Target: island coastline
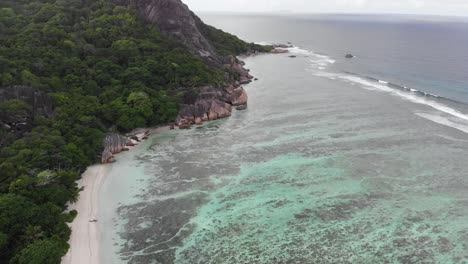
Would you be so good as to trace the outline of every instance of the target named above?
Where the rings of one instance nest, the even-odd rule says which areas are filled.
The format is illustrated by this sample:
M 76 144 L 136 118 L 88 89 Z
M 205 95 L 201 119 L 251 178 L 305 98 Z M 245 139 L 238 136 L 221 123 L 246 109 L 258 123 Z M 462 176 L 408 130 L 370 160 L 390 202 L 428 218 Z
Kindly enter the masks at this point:
M 105 187 L 106 178 L 111 176 L 109 167 L 113 164 L 98 164 L 88 167 L 78 182 L 79 187 L 81 191 L 79 199 L 76 203 L 69 205 L 69 210 L 75 210 L 79 213 L 70 225 L 72 232 L 69 242 L 70 248 L 66 255 L 62 259 L 62 264 L 80 264 L 84 263 L 91 264 L 96 264 L 101 263 L 100 258 L 100 249 L 101 235 L 99 227 L 99 221 L 98 217 L 99 213 L 99 193 L 101 189 Z M 134 130 L 137 131 L 128 134 L 137 136 L 139 141 L 146 140 L 144 139 L 153 134 L 169 130 L 171 126 L 164 126 L 155 128 Z M 129 152 L 135 150 L 140 145 L 136 144 L 135 146 L 129 148 Z M 115 162 L 119 162 L 117 158 Z

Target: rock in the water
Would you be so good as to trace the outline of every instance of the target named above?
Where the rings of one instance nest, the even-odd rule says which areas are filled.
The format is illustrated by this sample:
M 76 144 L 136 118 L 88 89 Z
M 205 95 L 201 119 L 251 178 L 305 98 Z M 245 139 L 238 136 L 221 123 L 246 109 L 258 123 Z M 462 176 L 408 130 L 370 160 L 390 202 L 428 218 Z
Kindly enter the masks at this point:
M 356 57 L 354 55 L 350 54 L 346 54 L 345 58 L 346 58 L 350 59 Z
M 242 104 L 244 105 L 240 105 L 236 107 L 236 110 L 243 110 L 247 109 L 247 104 Z
M 294 55 L 290 55 L 289 58 L 296 58 L 298 56 Z
M 287 53 L 290 52 L 286 49 L 280 48 L 274 48 L 274 49 L 270 51 L 270 53 L 277 54 Z
M 233 106 L 235 106 L 247 104 L 248 100 L 248 96 L 244 89 L 241 87 L 239 87 L 234 89 L 232 94 L 231 95 L 231 102 Z
M 212 100 L 210 109 L 208 113 L 209 120 L 214 120 L 219 118 L 223 118 L 231 116 L 232 107 L 230 104 L 217 100 Z
M 191 127 L 192 123 L 191 123 L 185 119 L 181 119 L 178 124 L 178 127 L 181 129 L 189 129 Z

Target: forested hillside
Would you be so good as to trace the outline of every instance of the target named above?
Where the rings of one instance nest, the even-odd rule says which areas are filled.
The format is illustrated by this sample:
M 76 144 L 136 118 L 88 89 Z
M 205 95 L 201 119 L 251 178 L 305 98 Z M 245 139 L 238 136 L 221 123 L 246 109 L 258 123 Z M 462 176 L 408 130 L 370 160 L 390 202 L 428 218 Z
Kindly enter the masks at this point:
M 182 99 L 187 88 L 209 85 L 220 86 L 225 82 L 227 73 L 220 67 L 209 66 L 181 43 L 159 32 L 157 28 L 144 22 L 132 7 L 120 6 L 109 0 L 1 0 L 0 6 L 0 134 L 2 146 L 0 152 L 0 263 L 60 263 L 60 258 L 67 252 L 70 230 L 65 222 L 71 222 L 76 212 L 65 213 L 67 202 L 78 199 L 79 191 L 75 182 L 85 167 L 98 160 L 98 154 L 102 149 L 102 137 L 110 130 L 123 132 L 138 127 L 150 126 L 173 121 L 177 114 Z M 262 49 L 216 29 L 206 27 L 207 33 L 214 48 L 220 55 L 235 55 L 253 48 Z M 34 95 L 33 102 L 40 96 L 51 111 L 47 115 L 36 109 L 20 96 L 13 98 L 4 94 L 18 94 L 19 88 Z

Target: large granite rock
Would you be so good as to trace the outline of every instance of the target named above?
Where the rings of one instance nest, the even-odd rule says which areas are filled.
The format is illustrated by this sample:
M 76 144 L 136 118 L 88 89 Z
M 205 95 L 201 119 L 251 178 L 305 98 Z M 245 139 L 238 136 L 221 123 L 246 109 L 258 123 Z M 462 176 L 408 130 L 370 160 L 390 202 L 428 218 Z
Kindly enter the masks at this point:
M 43 115 L 49 117 L 53 115 L 53 103 L 52 98 L 45 93 L 37 90 L 29 86 L 9 86 L 7 87 L 0 88 L 0 102 L 2 102 L 13 99 L 18 99 L 23 101 L 30 105 L 33 115 Z
M 234 78 L 234 79 L 230 80 L 231 82 L 232 83 L 239 82 L 239 86 L 241 84 L 245 84 L 250 83 L 253 78 L 253 76 L 248 72 L 250 71 L 244 68 L 245 63 L 242 61 L 238 59 L 233 56 L 229 56 L 227 60 L 229 62 L 223 65 L 224 69 L 228 70 Z
M 233 106 L 246 105 L 248 101 L 248 96 L 244 89 L 241 87 L 235 87 L 231 86 L 226 89 L 229 95 L 228 96 L 228 100 Z
M 176 123 L 180 128 L 187 128 L 194 124 L 199 124 L 204 121 L 226 117 L 231 115 L 232 106 L 245 105 L 248 98 L 244 90 L 240 85 L 249 83 L 254 78 L 244 67 L 244 63 L 234 56 L 223 56 L 218 53 L 215 47 L 218 40 L 213 38 L 212 32 L 223 33 L 203 23 L 201 19 L 194 14 L 181 0 L 115 0 L 118 4 L 125 5 L 129 5 L 135 7 L 142 19 L 147 23 L 153 25 L 162 33 L 173 38 L 187 47 L 191 52 L 199 57 L 209 65 L 213 67 L 225 70 L 224 78 L 227 85 L 219 87 L 204 87 L 199 89 L 197 94 L 192 91 L 187 90 L 184 94 L 184 103 L 177 118 Z
M 12 141 L 26 133 L 30 132 L 33 127 L 33 121 L 35 116 L 40 115 L 47 117 L 52 117 L 54 110 L 52 99 L 45 93 L 28 86 L 9 86 L 0 88 L 0 104 L 4 105 L 13 102 L 13 100 L 17 100 L 21 101 L 26 105 L 25 109 L 19 109 L 16 111 L 12 112 L 2 108 L 0 112 L 0 129 L 6 133 L 0 140 L 0 146 L 7 145 L 8 141 Z
M 204 27 L 207 27 L 200 18 L 195 15 L 181 0 L 116 0 L 120 4 L 127 5 L 129 4 L 135 6 L 139 12 L 140 16 L 148 23 L 155 25 L 159 31 L 166 35 L 171 36 L 189 48 L 192 52 L 206 61 L 214 64 L 218 64 L 222 61 L 221 57 L 217 55 L 213 47 L 204 34 Z
M 127 151 L 131 147 L 136 146 L 136 144 L 142 140 L 147 139 L 151 133 L 151 130 L 143 128 L 138 128 L 129 133 L 125 136 L 113 133 L 108 134 L 104 139 L 103 146 L 104 144 L 104 149 L 101 155 L 101 163 L 104 164 L 110 163 L 115 161 L 114 154 L 117 154 L 123 151 Z
M 189 128 L 194 124 L 199 124 L 202 122 L 210 120 L 214 120 L 231 116 L 232 108 L 233 106 L 246 105 L 247 103 L 248 97 L 244 89 L 239 86 L 229 85 L 223 89 L 211 87 L 206 87 L 202 88 L 199 96 L 195 103 L 183 105 L 176 120 L 176 125 L 183 129 Z
M 128 150 L 127 146 L 130 145 L 129 142 L 129 138 L 126 137 L 121 135 L 115 134 L 108 134 L 104 139 L 104 150 L 101 156 L 101 163 L 106 164 L 106 163 L 110 163 L 114 161 L 114 156 L 112 155 L 119 153 L 123 151 Z

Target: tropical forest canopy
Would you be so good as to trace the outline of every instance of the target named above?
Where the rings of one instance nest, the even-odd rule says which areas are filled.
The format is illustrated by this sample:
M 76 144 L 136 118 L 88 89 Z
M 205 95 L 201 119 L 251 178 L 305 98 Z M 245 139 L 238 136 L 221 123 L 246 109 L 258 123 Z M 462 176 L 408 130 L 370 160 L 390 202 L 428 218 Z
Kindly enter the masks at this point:
M 102 148 L 102 139 L 110 128 L 119 131 L 127 131 L 137 127 L 152 126 L 174 120 L 183 96 L 181 88 L 199 87 L 206 85 L 221 85 L 224 81 L 223 70 L 208 66 L 179 43 L 161 34 L 156 28 L 141 21 L 133 8 L 115 5 L 111 0 L 1 0 L 0 5 L 0 87 L 5 90 L 17 85 L 27 86 L 48 94 L 53 100 L 54 113 L 52 117 L 33 115 L 33 129 L 18 139 L 13 137 L 0 151 L 0 263 L 60 263 L 60 257 L 67 252 L 70 230 L 66 223 L 72 221 L 77 212 L 66 212 L 68 202 L 76 201 L 79 193 L 76 181 L 85 168 L 97 160 Z M 220 55 L 238 54 L 253 47 L 233 36 L 211 27 L 205 27 L 206 33 Z M 31 111 L 31 106 L 17 99 L 0 102 L 0 113 L 8 117 L 23 116 Z M 1 126 L 0 135 L 3 139 L 9 137 L 7 130 Z

